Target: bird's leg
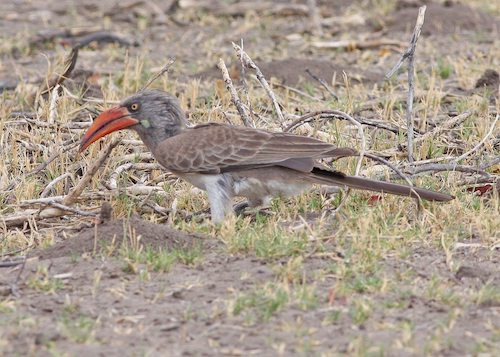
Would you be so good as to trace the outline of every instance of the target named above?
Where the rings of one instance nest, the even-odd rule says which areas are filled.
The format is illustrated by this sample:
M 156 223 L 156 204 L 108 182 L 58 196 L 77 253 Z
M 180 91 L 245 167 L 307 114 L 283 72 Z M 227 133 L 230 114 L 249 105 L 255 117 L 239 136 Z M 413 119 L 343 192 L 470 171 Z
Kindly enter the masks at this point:
M 227 215 L 233 213 L 232 206 L 232 197 L 231 193 L 229 189 L 229 185 L 226 178 L 221 175 L 221 176 L 212 182 L 207 182 L 205 186 L 208 196 L 210 206 L 212 222 L 216 223 L 221 223 Z

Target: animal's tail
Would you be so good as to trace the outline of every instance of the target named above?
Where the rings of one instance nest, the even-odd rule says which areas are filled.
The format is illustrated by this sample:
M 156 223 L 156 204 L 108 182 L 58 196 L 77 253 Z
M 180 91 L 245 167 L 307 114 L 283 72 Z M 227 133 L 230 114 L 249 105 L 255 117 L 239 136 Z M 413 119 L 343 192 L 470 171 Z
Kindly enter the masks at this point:
M 316 167 L 311 171 L 311 175 L 318 183 L 327 185 L 344 186 L 359 189 L 379 192 L 383 192 L 403 196 L 408 196 L 433 201 L 449 201 L 455 198 L 453 196 L 448 194 L 410 186 L 380 181 L 359 177 L 349 176 L 337 171 L 330 171 L 321 169 Z

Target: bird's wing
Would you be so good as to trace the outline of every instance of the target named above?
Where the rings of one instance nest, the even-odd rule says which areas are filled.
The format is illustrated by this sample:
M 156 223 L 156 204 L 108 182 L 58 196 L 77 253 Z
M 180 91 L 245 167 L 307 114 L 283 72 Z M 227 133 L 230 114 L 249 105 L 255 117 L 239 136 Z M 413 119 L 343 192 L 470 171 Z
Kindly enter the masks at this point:
M 313 138 L 286 133 L 273 133 L 261 130 L 218 124 L 207 124 L 188 129 L 183 132 L 160 143 L 153 153 L 158 161 L 169 170 L 180 172 L 218 173 L 251 168 L 277 165 L 305 172 L 311 171 L 314 166 L 314 160 L 325 157 L 340 157 L 356 155 L 356 151 L 348 148 L 336 148 L 332 145 Z

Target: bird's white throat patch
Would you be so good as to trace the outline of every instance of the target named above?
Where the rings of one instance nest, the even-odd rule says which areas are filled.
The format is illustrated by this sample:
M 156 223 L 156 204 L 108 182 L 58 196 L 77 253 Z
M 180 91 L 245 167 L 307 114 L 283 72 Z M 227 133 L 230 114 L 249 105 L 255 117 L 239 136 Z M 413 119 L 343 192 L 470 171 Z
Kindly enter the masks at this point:
M 141 120 L 140 122 L 142 126 L 146 128 L 150 128 L 151 125 L 150 124 L 149 120 Z

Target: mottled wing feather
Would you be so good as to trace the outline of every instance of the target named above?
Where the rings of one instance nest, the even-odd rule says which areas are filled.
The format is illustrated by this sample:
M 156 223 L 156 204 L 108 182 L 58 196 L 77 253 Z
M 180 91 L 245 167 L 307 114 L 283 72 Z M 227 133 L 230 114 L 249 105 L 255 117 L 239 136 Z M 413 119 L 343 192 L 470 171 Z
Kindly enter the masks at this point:
M 314 159 L 325 157 L 338 157 L 356 155 L 354 150 L 342 148 L 336 148 L 332 145 L 313 138 L 284 133 L 272 133 L 260 130 L 217 124 L 210 124 L 188 129 L 179 135 L 170 138 L 159 144 L 154 154 L 158 161 L 169 170 L 181 172 L 219 173 L 237 170 L 275 165 L 291 168 L 303 172 L 310 172 L 314 166 Z

